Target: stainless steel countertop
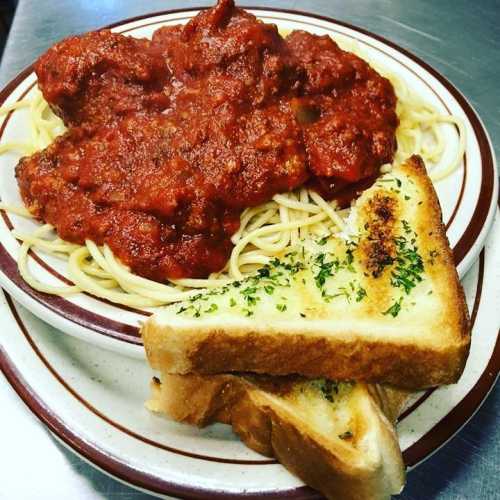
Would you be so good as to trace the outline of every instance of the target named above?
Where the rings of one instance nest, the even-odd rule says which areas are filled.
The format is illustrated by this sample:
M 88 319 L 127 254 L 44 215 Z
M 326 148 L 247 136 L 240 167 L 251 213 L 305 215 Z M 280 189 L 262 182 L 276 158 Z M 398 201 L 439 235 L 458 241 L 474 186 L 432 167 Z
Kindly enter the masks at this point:
M 500 157 L 500 2 L 496 0 L 473 2 L 469 0 L 419 0 L 359 0 L 355 2 L 336 0 L 274 0 L 247 0 L 254 5 L 290 8 L 329 16 L 367 29 L 390 39 L 424 59 L 449 79 L 467 98 L 478 112 L 492 139 L 497 158 Z M 500 499 L 500 390 L 498 384 L 482 407 L 461 432 L 423 464 L 409 474 L 406 488 L 400 499 Z M 140 2 L 132 0 L 20 0 L 0 68 L 0 86 L 4 85 L 54 42 L 65 36 L 90 30 L 125 18 L 161 10 L 212 4 L 206 1 L 152 0 Z M 0 413 L 0 440 L 4 443 L 6 415 L 18 423 L 17 432 L 30 436 L 38 436 L 39 447 L 30 451 L 41 459 L 56 457 L 50 474 L 34 488 L 26 480 L 30 475 L 17 460 L 1 460 L 1 477 L 18 473 L 20 479 L 16 491 L 4 491 L 0 479 L 0 499 L 65 498 L 79 499 L 112 498 L 132 500 L 152 498 L 117 482 L 91 467 L 43 433 L 41 426 L 18 401 L 4 379 L 0 376 L 0 401 L 2 409 Z M 2 455 L 10 454 L 4 447 Z

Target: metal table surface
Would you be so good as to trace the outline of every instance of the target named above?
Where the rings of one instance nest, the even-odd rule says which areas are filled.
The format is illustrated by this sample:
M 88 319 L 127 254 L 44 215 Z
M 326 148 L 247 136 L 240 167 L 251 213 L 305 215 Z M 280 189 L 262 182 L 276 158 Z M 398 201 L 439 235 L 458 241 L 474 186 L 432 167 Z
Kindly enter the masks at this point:
M 276 0 L 247 0 L 254 5 L 290 8 L 326 15 L 367 29 L 390 39 L 413 52 L 435 67 L 462 91 L 479 113 L 493 141 L 496 154 L 500 158 L 500 2 L 496 0 L 473 2 L 466 0 L 359 0 L 355 2 L 344 0 Z M 88 499 L 111 498 L 134 500 L 152 498 L 108 477 L 63 448 L 28 411 L 1 376 L 0 390 L 0 499 Z M 423 464 L 409 474 L 407 487 L 399 499 L 500 499 L 500 390 L 498 384 L 482 407 L 461 432 Z M 205 1 L 153 0 L 142 2 L 135 0 L 20 0 L 0 69 L 0 82 L 2 86 L 52 44 L 64 36 L 90 30 L 125 18 L 161 10 L 211 4 Z

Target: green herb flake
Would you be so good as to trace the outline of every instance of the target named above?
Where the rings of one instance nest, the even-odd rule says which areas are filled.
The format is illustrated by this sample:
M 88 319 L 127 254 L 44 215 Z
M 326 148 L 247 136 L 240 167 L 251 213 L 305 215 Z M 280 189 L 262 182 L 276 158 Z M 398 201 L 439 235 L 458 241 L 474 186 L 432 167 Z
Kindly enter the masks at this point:
M 319 388 L 322 393 L 324 398 L 329 402 L 333 402 L 336 394 L 338 396 L 339 390 L 338 384 L 334 381 L 325 379 L 319 380 Z
M 235 299 L 231 297 L 230 300 L 230 307 L 235 307 L 236 305 L 237 304 Z
M 286 304 L 277 304 L 276 307 L 277 310 L 281 312 L 285 312 L 287 309 L 287 308 Z
M 388 315 L 390 314 L 393 318 L 397 317 L 401 309 L 401 304 L 403 299 L 402 297 L 397 301 L 393 303 L 387 310 L 382 313 L 384 315 Z
M 323 237 L 317 241 L 317 244 L 321 246 L 324 246 L 327 242 L 329 238 L 328 236 L 325 236 Z
M 209 307 L 205 310 L 202 312 L 207 313 L 212 313 L 217 311 L 218 309 L 218 308 L 217 304 L 213 303 L 211 303 Z
M 176 312 L 176 314 L 182 314 L 182 313 L 187 311 L 188 309 L 187 307 L 183 306 L 181 306 Z
M 270 276 L 270 271 L 268 267 L 259 268 L 257 272 L 260 278 L 265 278 Z
M 318 268 L 318 272 L 314 275 L 314 279 L 317 287 L 321 290 L 324 286 L 327 278 L 333 276 L 334 272 L 339 268 L 339 263 L 338 259 L 333 261 L 325 262 L 326 254 L 321 253 L 316 256 L 314 260 L 313 267 Z
M 414 287 L 423 279 L 422 275 L 424 271 L 424 265 L 423 260 L 418 251 L 415 238 L 412 237 L 409 244 L 407 238 L 403 236 L 399 236 L 394 239 L 396 246 L 395 268 L 391 273 L 391 284 L 395 287 L 402 288 L 408 295 Z M 402 223 L 405 233 L 408 235 L 412 233 L 415 235 L 407 221 L 403 220 Z
M 367 293 L 365 289 L 360 286 L 359 286 L 356 292 L 356 299 L 355 297 L 356 302 L 359 302 L 363 300 L 367 295 Z
M 401 222 L 402 222 L 403 228 L 406 234 L 410 234 L 412 231 L 410 225 L 407 221 L 403 219 Z

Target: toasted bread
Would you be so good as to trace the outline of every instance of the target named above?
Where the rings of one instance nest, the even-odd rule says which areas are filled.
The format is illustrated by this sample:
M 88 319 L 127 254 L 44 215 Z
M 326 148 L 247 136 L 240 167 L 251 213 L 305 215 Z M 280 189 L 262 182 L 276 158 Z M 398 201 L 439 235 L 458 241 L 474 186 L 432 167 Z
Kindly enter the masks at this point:
M 170 306 L 152 316 L 141 328 L 147 354 L 152 367 L 179 374 L 193 373 L 254 372 L 280 375 L 296 373 L 310 377 L 383 383 L 410 389 L 417 389 L 456 382 L 463 370 L 470 345 L 470 329 L 467 309 L 442 221 L 438 199 L 421 159 L 415 156 L 382 176 L 355 202 L 343 234 L 318 241 L 305 241 L 296 249 L 276 258 L 249 279 L 201 294 L 187 302 Z
M 378 405 L 382 402 L 392 402 L 383 408 L 390 416 L 400 412 L 400 404 L 407 394 L 392 389 L 378 388 L 376 392 L 363 383 L 346 383 L 336 384 L 322 379 L 313 381 L 291 377 L 268 377 L 260 375 L 184 375 L 172 375 L 164 374 L 161 382 L 155 378 L 152 383 L 152 396 L 147 405 L 153 411 L 163 413 L 178 421 L 203 426 L 216 422 L 229 423 L 245 444 L 263 455 L 275 457 L 288 469 L 306 483 L 332 499 L 383 499 L 400 492 L 404 484 L 404 467 L 395 430 Z M 377 398 L 386 391 L 394 394 Z

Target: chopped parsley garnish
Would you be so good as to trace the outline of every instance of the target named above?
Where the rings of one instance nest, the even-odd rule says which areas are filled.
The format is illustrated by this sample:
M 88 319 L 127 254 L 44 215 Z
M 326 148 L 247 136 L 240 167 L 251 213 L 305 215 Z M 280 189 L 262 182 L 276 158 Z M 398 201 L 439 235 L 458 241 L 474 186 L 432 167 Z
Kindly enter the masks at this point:
M 217 304 L 213 303 L 211 303 L 211 305 L 207 309 L 202 312 L 206 313 L 210 313 L 214 312 L 218 310 L 218 308 Z
M 335 395 L 338 395 L 339 391 L 338 383 L 334 381 L 326 379 L 322 379 L 314 383 L 318 384 L 321 392 L 326 400 L 333 403 Z
M 403 227 L 406 234 L 410 234 L 412 232 L 411 228 L 409 224 L 406 220 L 403 219 L 401 222 L 402 222 Z
M 300 272 L 306 269 L 311 275 L 323 301 L 328 303 L 341 296 L 348 302 L 362 302 L 368 293 L 354 274 L 352 281 L 347 280 L 334 286 L 338 272 L 358 272 L 355 252 L 358 242 L 338 240 L 345 243 L 343 255 L 326 250 L 313 252 L 306 251 L 303 246 L 280 257 L 274 257 L 268 264 L 264 265 L 252 275 L 206 292 L 197 293 L 180 305 L 176 312 L 197 318 L 204 314 L 216 313 L 221 307 L 210 298 L 232 292 L 235 296 L 230 296 L 225 304 L 248 317 L 254 314 L 260 302 L 265 302 L 266 295 L 273 296 L 275 307 L 280 312 L 285 312 L 288 308 L 284 289 L 292 287 L 294 282 L 306 284 L 308 275 Z M 416 235 L 407 221 L 402 220 L 402 234 L 394 239 L 394 256 L 388 255 L 383 264 L 391 266 L 391 285 L 408 294 L 423 279 L 424 263 L 416 244 Z M 402 297 L 381 314 L 396 317 L 401 311 Z M 325 236 L 315 242 L 320 246 L 325 245 L 329 237 Z M 437 255 L 437 251 L 430 251 L 429 255 L 431 259 Z M 302 318 L 306 315 L 297 311 Z M 346 273 L 340 279 L 346 278 Z
M 417 283 L 422 281 L 422 275 L 424 271 L 424 266 L 422 258 L 418 252 L 418 249 L 415 243 L 415 238 L 412 238 L 409 243 L 406 237 L 401 236 L 395 238 L 396 250 L 395 267 L 391 274 L 391 284 L 395 287 L 403 288 L 406 294 L 409 294 L 411 290 L 415 287 Z M 411 234 L 412 230 L 407 222 L 402 220 L 404 230 L 407 235 Z
M 384 315 L 389 315 L 389 314 L 393 317 L 397 317 L 401 309 L 401 304 L 403 299 L 401 296 L 401 298 L 393 303 L 387 310 L 382 313 Z
M 269 267 L 262 267 L 264 268 L 260 268 L 257 272 L 259 277 L 262 278 L 266 278 L 270 276 L 270 271 Z
M 367 293 L 365 289 L 360 286 L 359 286 L 356 292 L 356 302 L 359 302 L 364 299 L 363 298 L 367 296 Z
M 320 253 L 314 258 L 313 268 L 317 269 L 317 273 L 313 276 L 317 287 L 321 290 L 324 286 L 327 278 L 333 276 L 334 272 L 338 269 L 340 264 L 338 259 L 330 261 L 325 261 L 326 255 L 325 253 Z

